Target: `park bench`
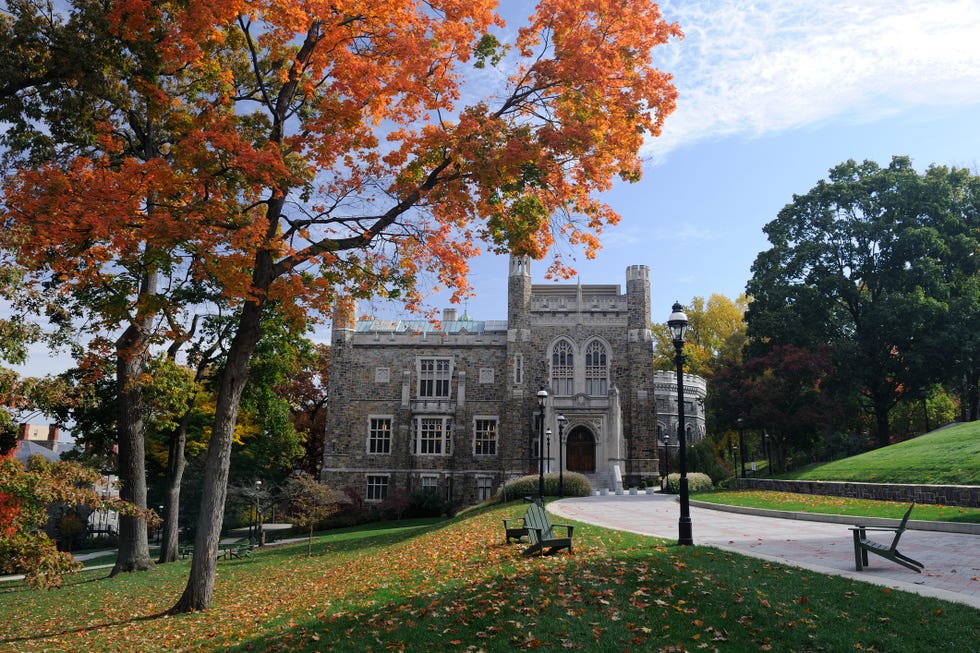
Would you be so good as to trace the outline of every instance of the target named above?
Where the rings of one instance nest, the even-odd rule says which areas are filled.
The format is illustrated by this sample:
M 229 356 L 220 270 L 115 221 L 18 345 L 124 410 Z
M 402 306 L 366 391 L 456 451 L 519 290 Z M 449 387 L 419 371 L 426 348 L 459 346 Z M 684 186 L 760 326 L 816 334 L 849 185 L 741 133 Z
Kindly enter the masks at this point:
M 194 545 L 184 545 L 179 547 L 178 548 L 178 555 L 180 559 L 185 559 L 189 557 L 193 557 L 194 549 Z
M 898 527 L 868 527 L 861 525 L 856 525 L 850 528 L 853 534 L 854 550 L 856 570 L 861 571 L 868 563 L 868 552 L 876 554 L 914 571 L 919 574 L 925 565 L 898 552 L 897 547 L 902 534 L 906 529 L 907 523 L 915 503 L 913 502 L 907 510 Z M 894 537 L 890 545 L 886 545 L 867 539 L 867 531 L 882 531 L 894 533 Z
M 551 555 L 562 549 L 567 548 L 572 553 L 572 538 L 574 526 L 567 524 L 552 523 L 545 510 L 540 504 L 534 503 L 528 509 L 523 519 L 523 524 L 528 538 L 529 546 L 521 553 L 525 556 L 540 554 Z M 560 537 L 554 532 L 557 527 L 565 530 L 564 536 Z

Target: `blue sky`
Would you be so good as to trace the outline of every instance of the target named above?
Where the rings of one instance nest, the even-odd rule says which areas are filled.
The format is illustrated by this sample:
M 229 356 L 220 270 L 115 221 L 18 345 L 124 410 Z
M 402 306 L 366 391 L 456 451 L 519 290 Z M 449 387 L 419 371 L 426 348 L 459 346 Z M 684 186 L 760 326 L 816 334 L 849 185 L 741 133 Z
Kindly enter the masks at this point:
M 835 165 L 850 158 L 887 163 L 892 155 L 909 155 L 920 170 L 933 163 L 980 169 L 980 0 L 677 0 L 660 4 L 667 19 L 678 22 L 687 36 L 656 53 L 658 67 L 673 73 L 680 95 L 676 112 L 668 118 L 663 135 L 646 145 L 647 166 L 641 183 L 617 186 L 605 199 L 623 216 L 620 225 L 607 231 L 597 260 L 575 262 L 583 283 L 625 283 L 625 269 L 639 263 L 651 267 L 652 319 L 665 322 L 673 301 L 719 293 L 733 298 L 744 291 L 754 257 L 768 247 L 762 229 L 795 194 L 805 193 Z M 465 307 L 474 319 L 505 319 L 507 260 L 494 256 L 474 260 L 471 279 L 476 294 Z M 39 351 L 21 372 L 32 375 L 63 369 L 71 362 Z M 501 0 L 510 33 L 533 4 L 528 0 Z M 361 313 L 411 317 L 394 306 L 361 304 Z M 543 282 L 544 262 L 535 265 L 535 282 Z M 437 295 L 430 302 L 439 308 L 448 303 Z
M 678 0 L 660 4 L 666 19 L 680 23 L 686 37 L 657 52 L 657 66 L 672 73 L 680 95 L 676 112 L 668 118 L 662 137 L 649 141 L 645 150 L 648 161 L 642 182 L 617 186 L 605 199 L 623 216 L 620 225 L 607 231 L 597 260 L 578 259 L 575 266 L 583 283 L 624 283 L 626 266 L 639 263 L 651 267 L 652 319 L 665 322 L 673 301 L 719 293 L 733 298 L 744 291 L 754 257 L 769 246 L 761 229 L 795 195 L 807 192 L 837 164 L 852 158 L 887 164 L 892 155 L 909 155 L 920 170 L 935 163 L 980 170 L 980 3 L 975 0 L 773 0 Z M 465 306 L 474 319 L 505 319 L 506 261 L 496 256 L 474 260 L 471 278 L 476 294 Z M 505 18 L 514 18 L 529 10 L 530 1 L 502 0 Z M 363 305 L 361 311 L 398 316 L 395 307 Z M 545 262 L 534 265 L 535 282 L 544 283 Z

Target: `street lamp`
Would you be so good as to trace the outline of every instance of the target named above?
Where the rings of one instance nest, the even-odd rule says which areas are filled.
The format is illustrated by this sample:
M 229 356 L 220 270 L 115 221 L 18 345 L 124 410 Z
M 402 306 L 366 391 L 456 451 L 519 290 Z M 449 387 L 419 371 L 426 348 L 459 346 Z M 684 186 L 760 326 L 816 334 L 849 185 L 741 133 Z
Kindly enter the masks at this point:
M 550 473 L 550 443 L 552 432 L 551 427 L 547 428 L 545 433 L 546 437 L 546 448 L 547 456 L 546 454 L 547 468 L 547 472 Z
M 256 517 L 256 524 L 255 537 L 257 546 L 262 546 L 263 544 L 261 513 L 260 501 L 260 497 L 262 482 L 261 480 L 256 480 L 255 485 L 256 491 L 255 495 Z
M 744 441 L 744 419 L 740 417 L 736 419 L 739 431 L 739 449 L 741 452 L 741 477 L 746 478 L 745 459 L 745 455 L 746 451 Z
M 690 515 L 689 496 L 686 461 L 686 435 L 684 419 L 684 386 L 683 369 L 684 357 L 683 352 L 685 332 L 688 324 L 688 320 L 679 302 L 675 302 L 667 323 L 676 352 L 675 360 L 677 380 L 678 426 L 680 478 L 679 483 L 680 503 L 679 534 L 678 545 L 693 545 L 692 524 Z
M 770 478 L 772 475 L 772 467 L 771 444 L 770 437 L 768 433 L 764 430 L 764 440 L 767 458 L 767 465 Z
M 539 455 L 539 462 L 538 466 L 539 472 L 539 500 L 543 506 L 544 486 L 544 472 L 543 468 L 544 464 L 544 428 L 545 406 L 548 394 L 543 385 L 537 393 L 537 397 L 539 405 L 539 439 L 538 443 Z
M 665 468 L 665 475 L 664 473 L 665 483 L 668 475 L 669 477 L 669 464 L 670 460 L 669 455 L 669 444 L 670 440 L 669 436 L 669 432 L 665 431 L 663 434 L 663 439 L 665 452 L 664 456 Z
M 563 497 L 563 474 L 564 460 L 563 456 L 564 440 L 564 432 L 566 420 L 565 416 L 563 414 L 559 414 L 556 418 L 558 426 L 559 452 L 559 459 L 558 463 L 559 467 L 559 497 Z

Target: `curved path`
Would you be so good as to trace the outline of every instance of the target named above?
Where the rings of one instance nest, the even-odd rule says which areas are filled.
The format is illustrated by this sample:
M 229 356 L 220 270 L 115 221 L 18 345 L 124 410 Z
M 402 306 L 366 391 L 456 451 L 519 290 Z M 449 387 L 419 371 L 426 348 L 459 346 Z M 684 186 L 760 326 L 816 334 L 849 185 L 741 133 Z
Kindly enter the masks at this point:
M 900 542 L 899 550 L 924 564 L 924 572 L 918 574 L 878 556 L 869 556 L 870 565 L 860 572 L 855 571 L 852 535 L 845 524 L 785 519 L 727 512 L 690 506 L 695 545 L 706 545 L 809 569 L 966 604 L 980 609 L 980 535 L 910 530 L 905 531 Z M 675 495 L 618 495 L 562 499 L 547 504 L 548 511 L 557 516 L 616 529 L 675 540 L 678 536 L 679 506 Z M 883 541 L 889 537 L 889 533 L 879 533 Z

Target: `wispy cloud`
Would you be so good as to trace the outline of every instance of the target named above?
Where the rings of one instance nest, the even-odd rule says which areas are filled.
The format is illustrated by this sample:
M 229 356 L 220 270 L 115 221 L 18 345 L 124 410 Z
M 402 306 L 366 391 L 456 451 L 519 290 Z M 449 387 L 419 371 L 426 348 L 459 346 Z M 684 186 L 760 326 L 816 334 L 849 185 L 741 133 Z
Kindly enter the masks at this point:
M 680 146 L 701 140 L 734 135 L 757 136 L 842 119 L 854 122 L 871 121 L 915 107 L 980 104 L 980 3 L 972 0 L 761 0 L 753 2 L 733 0 L 670 0 L 661 4 L 665 17 L 682 25 L 686 38 L 668 47 L 657 65 L 674 73 L 680 96 L 676 112 L 668 119 L 662 136 L 648 143 L 647 154 L 662 155 Z

